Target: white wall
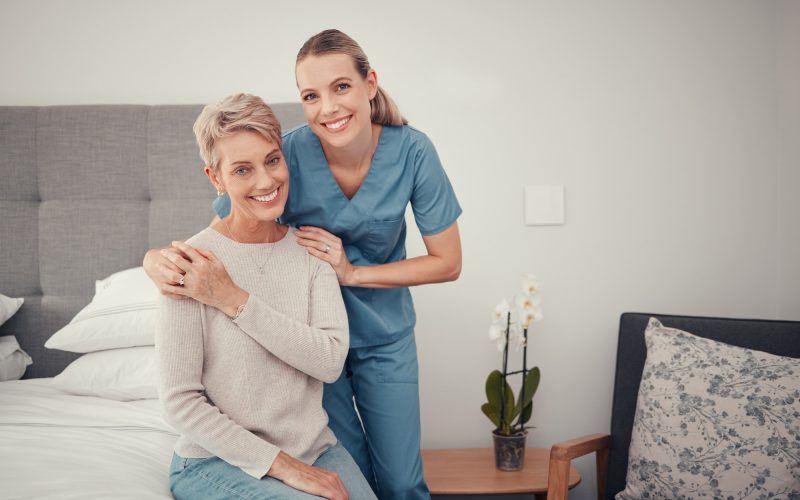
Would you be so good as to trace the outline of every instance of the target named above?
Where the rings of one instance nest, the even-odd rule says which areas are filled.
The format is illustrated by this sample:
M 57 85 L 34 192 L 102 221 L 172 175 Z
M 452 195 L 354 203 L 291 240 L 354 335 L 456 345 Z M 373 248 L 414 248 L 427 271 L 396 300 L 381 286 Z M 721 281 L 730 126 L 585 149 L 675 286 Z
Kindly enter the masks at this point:
M 623 311 L 772 318 L 798 316 L 798 196 L 798 150 L 789 139 L 798 135 L 798 6 L 789 2 L 672 1 L 552 2 L 405 1 L 386 8 L 372 1 L 277 3 L 239 1 L 227 2 L 138 2 L 5 0 L 0 5 L 0 105 L 210 102 L 235 91 L 255 92 L 274 102 L 297 99 L 292 70 L 295 52 L 307 37 L 326 27 L 339 27 L 362 43 L 383 83 L 413 123 L 433 138 L 465 210 L 461 222 L 465 267 L 458 283 L 416 288 L 424 446 L 490 446 L 490 424 L 480 412 L 484 378 L 500 361 L 486 337 L 490 310 L 500 298 L 515 293 L 520 273 L 535 272 L 542 280 L 545 320 L 535 328 L 530 358 L 543 369 L 543 381 L 535 400 L 533 445 L 548 446 L 556 441 L 608 429 L 618 320 Z M 526 227 L 521 219 L 524 184 L 565 184 L 567 224 L 554 227 Z M 578 461 L 584 479 L 573 498 L 590 498 L 595 492 L 591 458 Z M 415 233 L 408 244 L 412 256 L 424 249 Z M 778 69 L 785 65 L 790 79 L 778 84 Z
M 779 197 L 781 205 L 779 211 L 779 292 L 780 296 L 779 313 L 780 318 L 800 320 L 800 195 L 798 191 L 800 187 L 800 2 L 788 0 L 781 0 L 776 11 L 778 23 L 778 117 L 784 156 L 779 168 Z

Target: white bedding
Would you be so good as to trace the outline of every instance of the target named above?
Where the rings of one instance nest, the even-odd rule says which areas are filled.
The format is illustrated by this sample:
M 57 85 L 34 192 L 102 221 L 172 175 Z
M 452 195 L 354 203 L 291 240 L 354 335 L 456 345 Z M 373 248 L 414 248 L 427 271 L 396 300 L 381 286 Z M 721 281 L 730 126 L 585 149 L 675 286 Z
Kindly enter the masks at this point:
M 70 395 L 52 386 L 49 379 L 33 379 L 0 383 L 0 499 L 56 498 L 61 499 L 107 499 L 118 498 L 143 499 L 172 498 L 169 492 L 168 469 L 177 435 L 163 420 L 159 400 L 121 402 L 92 397 Z

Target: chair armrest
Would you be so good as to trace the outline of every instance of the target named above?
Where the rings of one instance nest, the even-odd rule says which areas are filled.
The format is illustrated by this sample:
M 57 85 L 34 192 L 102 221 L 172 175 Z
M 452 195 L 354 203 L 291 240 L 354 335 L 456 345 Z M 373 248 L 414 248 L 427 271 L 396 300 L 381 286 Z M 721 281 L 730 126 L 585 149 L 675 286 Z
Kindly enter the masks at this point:
M 548 481 L 548 500 L 567 500 L 569 470 L 571 460 L 596 451 L 597 483 L 597 490 L 598 500 L 603 500 L 610 439 L 609 434 L 594 434 L 558 443 L 551 447 Z
M 551 462 L 553 459 L 562 460 L 570 460 L 604 449 L 608 449 L 610 440 L 609 434 L 594 434 L 554 444 L 551 448 Z

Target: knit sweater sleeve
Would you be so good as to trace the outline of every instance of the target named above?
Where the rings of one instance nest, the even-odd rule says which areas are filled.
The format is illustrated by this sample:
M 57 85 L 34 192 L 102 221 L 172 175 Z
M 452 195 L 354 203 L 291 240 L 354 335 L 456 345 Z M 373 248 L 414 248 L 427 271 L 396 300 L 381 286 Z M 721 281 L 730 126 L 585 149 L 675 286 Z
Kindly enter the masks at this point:
M 309 313 L 307 322 L 297 321 L 276 310 L 263 300 L 251 294 L 242 313 L 235 322 L 244 332 L 277 357 L 289 365 L 325 383 L 331 383 L 337 380 L 341 373 L 349 346 L 349 333 L 346 312 L 335 272 L 328 264 L 309 256 L 312 261 L 313 274 L 310 281 Z
M 268 471 L 281 449 L 257 436 L 235 422 L 210 402 L 206 396 L 202 380 L 204 354 L 202 306 L 197 301 L 189 299 L 177 300 L 160 297 L 155 340 L 159 395 L 165 407 L 165 417 L 179 432 L 209 452 L 244 471 L 251 476 L 261 479 Z

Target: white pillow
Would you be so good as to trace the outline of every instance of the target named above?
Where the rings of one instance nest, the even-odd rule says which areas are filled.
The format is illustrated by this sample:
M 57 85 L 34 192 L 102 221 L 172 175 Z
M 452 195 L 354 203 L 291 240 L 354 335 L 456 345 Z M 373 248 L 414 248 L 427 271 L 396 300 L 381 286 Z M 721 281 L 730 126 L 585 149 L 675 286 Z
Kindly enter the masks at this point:
M 13 298 L 0 294 L 0 326 L 14 315 L 22 305 L 25 299 L 21 298 Z
M 47 348 L 83 353 L 109 349 L 148 345 L 154 345 L 155 314 L 158 289 L 147 276 L 141 266 L 116 273 L 103 280 L 96 282 L 96 293 L 91 302 L 73 318 L 71 322 L 51 336 L 45 344 Z
M 127 401 L 141 399 L 157 399 L 157 394 L 154 346 L 146 346 L 93 352 L 83 355 L 74 361 L 52 380 L 52 384 L 65 391 L 77 395 L 92 396 L 120 401 Z
M 17 380 L 23 376 L 27 366 L 32 365 L 32 360 L 28 354 L 21 349 L 15 336 L 12 335 L 0 337 L 0 381 Z

